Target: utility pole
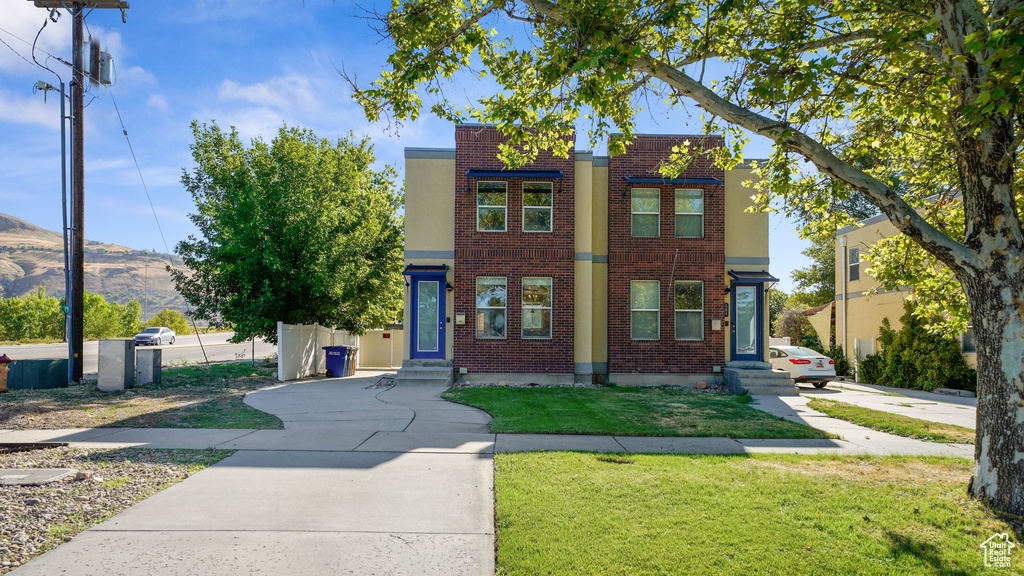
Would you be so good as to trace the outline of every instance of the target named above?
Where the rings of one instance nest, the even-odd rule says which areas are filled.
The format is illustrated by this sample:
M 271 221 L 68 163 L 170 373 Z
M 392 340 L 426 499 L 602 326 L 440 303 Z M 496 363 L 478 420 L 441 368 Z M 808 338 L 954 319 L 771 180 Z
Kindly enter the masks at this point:
M 123 22 L 125 18 L 125 10 L 129 8 L 129 2 L 117 0 L 86 0 L 71 3 L 70 9 L 73 20 L 72 39 L 73 71 L 71 87 L 72 162 L 71 239 L 71 292 L 69 301 L 71 320 L 70 340 L 71 362 L 71 382 L 81 382 L 83 375 L 84 296 L 84 82 L 83 28 L 86 10 L 111 8 L 121 10 Z M 36 7 L 52 9 L 63 9 L 69 7 L 65 0 L 33 0 Z

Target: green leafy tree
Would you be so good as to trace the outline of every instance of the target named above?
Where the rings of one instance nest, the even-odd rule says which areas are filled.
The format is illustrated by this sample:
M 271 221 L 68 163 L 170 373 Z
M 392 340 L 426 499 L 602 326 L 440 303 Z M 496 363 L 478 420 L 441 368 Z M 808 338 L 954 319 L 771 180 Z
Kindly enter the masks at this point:
M 512 167 L 529 162 L 541 148 L 567 157 L 576 123 L 589 124 L 592 143 L 616 129 L 622 136 L 609 140 L 609 152 L 616 155 L 633 135 L 634 119 L 651 102 L 664 107 L 700 107 L 708 131 L 727 133 L 727 147 L 711 153 L 721 167 L 738 162 L 750 133 L 769 139 L 775 147 L 769 159 L 758 168 L 761 207 L 790 198 L 814 215 L 827 216 L 833 203 L 859 193 L 961 283 L 975 328 L 979 353 L 978 433 L 971 495 L 1016 513 L 1024 513 L 1024 410 L 1024 322 L 1019 295 L 1024 293 L 1024 236 L 1015 199 L 1021 191 L 1024 87 L 1024 7 L 1014 1 L 941 0 L 899 3 L 866 0 L 745 2 L 726 0 L 675 2 L 580 0 L 464 0 L 408 0 L 381 17 L 382 30 L 395 45 L 387 68 L 373 84 L 354 92 L 371 120 L 386 116 L 399 121 L 417 118 L 427 98 L 431 112 L 453 121 L 471 119 L 495 124 L 510 137 L 500 157 Z M 495 82 L 496 93 L 467 108 L 445 99 L 457 73 L 470 68 Z M 947 230 L 936 224 L 934 206 L 959 193 L 964 198 L 964 227 Z M 677 175 L 702 147 L 681 146 L 662 170 L 665 175 Z M 824 198 L 806 178 L 829 179 L 835 194 Z M 867 156 L 886 160 L 867 168 L 856 164 Z M 527 27 L 530 38 L 516 38 Z
M 786 293 L 780 290 L 771 290 L 769 293 L 769 334 L 775 334 L 778 321 L 781 315 L 786 308 L 790 298 Z
M 37 290 L 22 297 L 0 299 L 0 341 L 45 340 L 62 339 L 64 334 L 64 315 L 60 307 L 61 301 L 56 298 L 46 296 L 46 289 L 41 285 Z
M 148 326 L 153 327 L 168 327 L 178 335 L 187 334 L 190 332 L 188 323 L 184 315 L 177 310 L 165 309 L 159 312 L 149 320 Z
M 88 340 L 95 340 L 107 338 L 127 338 L 133 336 L 142 330 L 143 326 L 141 321 L 142 309 L 138 301 L 132 300 L 123 305 L 115 302 L 109 302 L 100 294 L 85 292 L 84 297 L 84 338 Z
M 196 203 L 196 212 L 189 216 L 201 233 L 177 244 L 176 250 L 188 270 L 169 270 L 179 292 L 193 306 L 193 318 L 234 324 L 236 342 L 256 336 L 276 342 L 276 322 L 338 326 L 357 333 L 394 322 L 402 305 L 403 222 L 398 213 L 402 203 L 393 168 L 373 169 L 375 159 L 370 141 L 345 138 L 333 143 L 305 129 L 283 127 L 269 144 L 257 138 L 246 148 L 234 129 L 226 133 L 216 125 L 192 123 L 194 170 L 185 170 L 181 181 Z

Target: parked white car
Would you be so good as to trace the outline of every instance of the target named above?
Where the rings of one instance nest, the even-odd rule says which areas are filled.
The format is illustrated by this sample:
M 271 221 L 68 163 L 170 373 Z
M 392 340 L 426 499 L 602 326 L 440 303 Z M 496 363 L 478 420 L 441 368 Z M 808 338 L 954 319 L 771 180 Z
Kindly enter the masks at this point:
M 166 343 L 174 345 L 176 335 L 174 331 L 166 327 L 151 327 L 145 329 L 134 337 L 136 345 L 162 345 Z
M 796 346 L 770 346 L 769 351 L 770 362 L 774 370 L 778 369 L 788 372 L 794 381 L 812 383 L 817 388 L 822 388 L 831 380 L 836 378 L 834 360 L 818 352 L 808 348 Z

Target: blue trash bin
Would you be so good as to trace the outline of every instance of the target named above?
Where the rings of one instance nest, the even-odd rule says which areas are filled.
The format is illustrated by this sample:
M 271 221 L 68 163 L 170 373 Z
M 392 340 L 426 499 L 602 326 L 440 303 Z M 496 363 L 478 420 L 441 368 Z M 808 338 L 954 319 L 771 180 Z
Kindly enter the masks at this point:
M 323 348 L 326 353 L 326 373 L 327 377 L 344 377 L 346 374 L 345 369 L 348 352 L 346 346 L 328 346 Z

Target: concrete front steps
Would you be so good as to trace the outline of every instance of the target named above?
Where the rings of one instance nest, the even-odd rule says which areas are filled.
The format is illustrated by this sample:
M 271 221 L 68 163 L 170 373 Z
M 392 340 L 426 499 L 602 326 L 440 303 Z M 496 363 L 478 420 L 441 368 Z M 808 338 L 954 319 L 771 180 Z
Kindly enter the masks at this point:
M 725 383 L 730 390 L 736 394 L 747 393 L 753 395 L 797 396 L 800 392 L 787 372 L 772 370 L 770 363 L 758 362 L 728 362 L 725 369 Z
M 451 361 L 441 360 L 404 360 L 402 368 L 398 372 L 396 378 L 396 386 L 443 386 L 450 387 L 453 382 L 453 369 Z

